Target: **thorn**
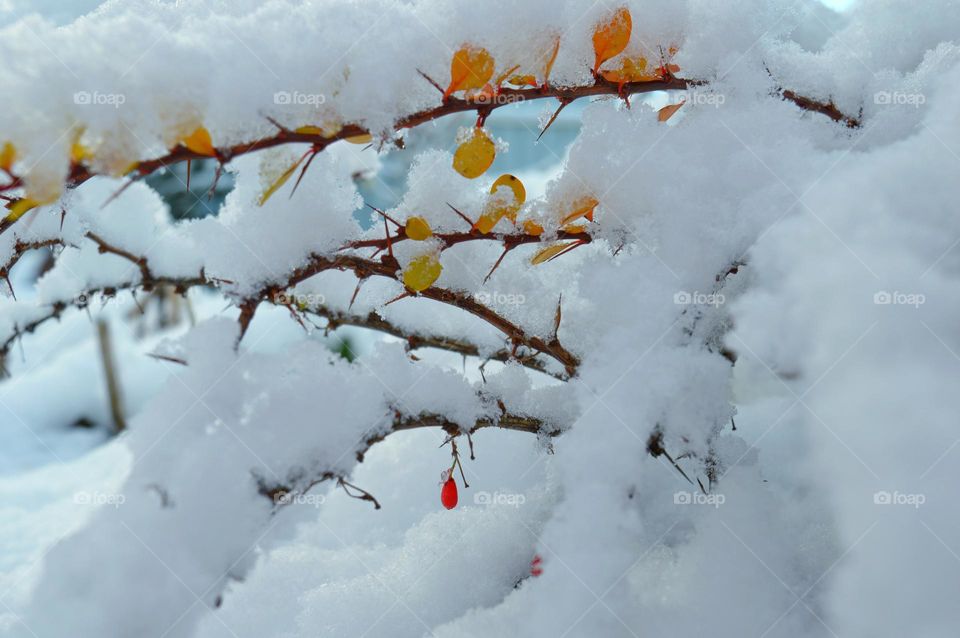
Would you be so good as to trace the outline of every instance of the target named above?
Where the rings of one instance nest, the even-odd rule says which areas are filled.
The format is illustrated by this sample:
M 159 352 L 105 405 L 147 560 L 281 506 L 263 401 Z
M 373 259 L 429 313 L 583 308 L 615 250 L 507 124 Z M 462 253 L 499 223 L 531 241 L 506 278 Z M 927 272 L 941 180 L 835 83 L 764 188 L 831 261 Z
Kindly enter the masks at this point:
M 358 280 L 357 285 L 349 303 L 348 307 L 348 311 L 350 311 L 357 297 L 364 279 L 362 278 Z
M 370 204 L 365 202 L 365 205 L 373 210 L 378 213 L 386 219 L 393 223 L 399 228 L 403 228 L 403 225 L 398 222 L 388 215 L 383 211 L 375 207 Z
M 107 206 L 120 196 L 124 191 L 132 185 L 132 184 L 140 179 L 139 175 L 138 177 L 132 178 L 115 192 L 102 204 L 101 209 L 105 208 Z
M 188 366 L 188 362 L 183 359 L 167 355 L 156 353 L 147 353 L 147 357 L 148 356 L 158 360 L 166 361 L 180 365 L 184 366 Z
M 12 297 L 16 302 L 16 296 L 10 280 L 9 275 L 5 274 L 3 276 L 7 284 Z
M 63 226 L 66 214 L 66 210 L 63 206 L 61 209 L 61 215 L 60 226 L 59 230 L 62 234 L 63 228 Z
M 223 163 L 218 161 L 218 164 L 215 172 L 215 176 L 212 184 L 208 192 L 208 200 L 212 200 L 221 177 L 223 172 Z
M 554 328 L 553 332 L 554 340 L 557 340 L 558 336 L 558 332 L 560 325 L 562 317 L 562 292 L 559 298 L 554 321 Z
M 470 225 L 471 229 L 472 230 L 476 224 L 472 221 L 464 214 L 448 202 L 447 205 L 459 216 Z
M 505 246 L 504 250 L 499 257 L 489 272 L 488 272 L 483 281 L 483 284 L 486 284 L 494 272 L 501 263 L 506 255 L 512 248 L 508 246 Z
M 537 141 L 539 141 L 545 133 L 551 126 L 555 121 L 560 113 L 571 101 L 569 98 L 559 98 L 560 105 L 551 117 L 544 128 L 537 137 Z
M 186 188 L 189 193 L 190 187 L 192 167 L 192 159 L 187 159 L 187 168 L 186 166 L 187 173 L 186 184 Z
M 555 255 L 551 257 L 547 260 L 548 262 L 553 260 L 571 251 L 576 248 L 585 243 L 579 240 L 572 243 L 566 248 Z
M 444 89 L 435 81 L 431 78 L 425 73 L 419 69 L 416 71 L 424 78 L 442 94 L 445 93 Z
M 302 168 L 289 197 L 291 200 L 293 196 L 312 162 L 319 152 L 315 146 L 307 154 L 311 154 Z
M 410 291 L 406 291 L 398 296 L 385 303 L 384 307 L 389 305 L 395 302 L 403 299 L 414 295 Z
M 270 116 L 265 116 L 265 120 L 266 119 L 272 124 L 280 131 L 284 133 L 290 133 L 291 131 L 286 127 L 279 123 L 277 120 Z

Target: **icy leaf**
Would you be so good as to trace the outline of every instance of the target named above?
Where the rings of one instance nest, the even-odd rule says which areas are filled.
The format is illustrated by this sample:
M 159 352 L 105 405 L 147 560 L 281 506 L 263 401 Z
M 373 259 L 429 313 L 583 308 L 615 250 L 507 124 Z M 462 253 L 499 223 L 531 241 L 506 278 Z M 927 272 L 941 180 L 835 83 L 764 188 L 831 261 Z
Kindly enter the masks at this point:
M 527 220 L 523 222 L 523 226 L 524 232 L 530 235 L 539 236 L 544 232 L 544 228 L 538 223 L 532 220 Z
M 288 180 L 300 165 L 307 157 L 307 155 L 303 155 L 296 161 L 279 175 L 262 193 L 258 201 L 258 206 L 263 206 L 275 192 L 281 188 Z
M 631 82 L 648 82 L 662 79 L 661 74 L 655 70 L 647 70 L 648 61 L 643 56 L 635 59 L 625 58 L 622 60 L 620 68 L 600 71 L 600 75 L 609 82 L 613 82 L 622 85 Z
M 198 154 L 212 157 L 216 157 L 216 150 L 213 145 L 211 137 L 209 132 L 206 128 L 201 126 L 192 133 L 181 140 L 181 144 L 188 149 Z
M 558 256 L 568 248 L 578 242 L 574 241 L 575 242 L 562 242 L 553 244 L 540 249 L 531 259 L 531 265 L 537 265 L 546 262 Z
M 16 150 L 12 143 L 6 142 L 0 150 L 0 168 L 9 173 L 11 172 L 13 164 L 16 159 Z
M 479 127 L 473 130 L 472 136 L 460 145 L 455 152 L 453 160 L 453 166 L 456 171 L 463 176 L 472 179 L 481 176 L 490 166 L 494 160 L 496 153 L 495 145 L 486 132 Z
M 536 76 L 528 74 L 526 75 L 513 75 L 507 80 L 509 84 L 519 87 L 526 86 L 536 87 L 537 83 Z
M 454 54 L 451 64 L 451 81 L 444 94 L 444 100 L 455 91 L 469 89 L 481 89 L 491 78 L 494 71 L 494 61 L 485 48 L 468 45 L 464 45 Z
M 598 25 L 593 35 L 593 44 L 595 55 L 594 75 L 596 74 L 601 64 L 622 52 L 628 44 L 632 28 L 632 22 L 629 10 L 625 7 L 620 7 L 609 18 Z
M 508 174 L 504 174 L 497 179 L 491 187 L 490 192 L 493 197 L 489 199 L 483 213 L 473 227 L 485 234 L 489 233 L 502 218 L 506 217 L 515 222 L 517 213 L 525 202 L 525 189 L 521 181 L 515 176 Z M 509 199 L 504 199 L 502 195 L 498 195 L 498 190 L 502 188 L 510 190 Z
M 668 105 L 662 108 L 658 112 L 658 122 L 666 122 L 684 105 L 685 101 L 680 102 L 672 105 Z
M 573 212 L 567 215 L 561 220 L 560 225 L 562 226 L 583 217 L 592 222 L 594 210 L 599 203 L 597 199 L 593 197 L 583 197 L 575 204 Z
M 414 258 L 403 272 L 403 283 L 407 288 L 416 292 L 420 292 L 428 288 L 435 282 L 442 272 L 442 266 L 439 261 L 438 257 L 434 254 L 429 254 Z
M 9 222 L 14 222 L 28 212 L 44 204 L 49 203 L 53 200 L 44 201 L 40 201 L 29 197 L 25 197 L 8 204 L 9 212 L 5 219 Z
M 420 241 L 425 240 L 433 235 L 432 230 L 427 221 L 423 217 L 417 216 L 407 218 L 405 229 L 405 233 L 407 237 L 413 240 Z

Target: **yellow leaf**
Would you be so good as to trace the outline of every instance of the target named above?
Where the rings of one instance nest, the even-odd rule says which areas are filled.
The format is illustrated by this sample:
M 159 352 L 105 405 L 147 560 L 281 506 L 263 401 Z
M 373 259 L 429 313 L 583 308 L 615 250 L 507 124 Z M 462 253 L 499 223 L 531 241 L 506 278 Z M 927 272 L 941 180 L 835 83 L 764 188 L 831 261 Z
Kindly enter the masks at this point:
M 181 140 L 181 144 L 188 149 L 200 155 L 215 157 L 217 153 L 212 143 L 212 140 L 209 132 L 205 127 L 201 126 L 192 133 Z
M 552 51 L 548 57 L 545 66 L 543 84 L 545 85 L 549 83 L 549 78 L 555 61 L 559 51 L 560 41 L 560 36 L 556 35 L 555 42 Z
M 620 7 L 609 18 L 598 25 L 593 35 L 593 45 L 595 53 L 595 64 L 593 70 L 595 75 L 601 64 L 622 52 L 628 44 L 632 28 L 632 21 L 630 11 L 625 7 Z
M 12 143 L 6 142 L 0 150 L 0 168 L 9 173 L 11 172 L 13 164 L 16 159 L 16 150 Z
M 592 222 L 594 210 L 599 203 L 597 199 L 593 197 L 583 197 L 575 204 L 573 212 L 562 218 L 560 225 L 562 226 L 583 217 Z
M 494 196 L 488 200 L 483 213 L 473 227 L 484 234 L 490 233 L 502 218 L 506 217 L 515 223 L 517 214 L 525 201 L 525 189 L 521 181 L 513 175 L 504 174 L 495 181 L 489 192 Z M 507 200 L 497 194 L 501 188 L 508 189 L 511 197 Z
M 431 228 L 426 220 L 422 217 L 418 216 L 407 218 L 405 229 L 406 236 L 412 240 L 419 241 L 425 240 L 433 234 Z
M 487 50 L 481 47 L 474 47 L 470 45 L 463 45 L 453 56 L 451 64 L 451 81 L 444 94 L 444 100 L 455 91 L 469 89 L 481 89 L 491 78 L 494 71 L 494 60 Z
M 71 161 L 76 164 L 79 164 L 92 157 L 92 153 L 78 141 L 73 143 L 71 147 Z
M 310 125 L 306 125 L 297 128 L 294 132 L 298 134 L 311 135 L 318 135 L 325 136 L 324 130 L 318 126 Z
M 358 135 L 344 138 L 347 142 L 354 144 L 363 145 L 371 143 L 373 139 L 371 133 L 366 133 Z
M 262 193 L 258 201 L 258 206 L 263 206 L 273 194 L 285 184 L 302 162 L 306 159 L 307 155 L 300 157 L 297 161 L 279 175 Z
M 414 258 L 403 272 L 403 283 L 407 288 L 416 292 L 421 292 L 427 289 L 435 282 L 442 272 L 442 267 L 437 256 L 433 254 L 429 254 Z
M 668 105 L 662 108 L 658 112 L 658 122 L 666 122 L 684 105 L 685 101 L 680 102 L 672 105 Z
M 523 224 L 524 232 L 530 235 L 536 236 L 540 236 L 544 232 L 544 228 L 539 224 L 532 220 L 526 220 Z
M 600 71 L 600 75 L 609 82 L 613 82 L 621 85 L 631 82 L 646 82 L 659 80 L 663 79 L 661 75 L 656 69 L 647 70 L 648 61 L 643 56 L 635 59 L 625 58 L 622 60 L 620 68 Z
M 57 199 L 56 197 L 40 200 L 28 197 L 25 197 L 7 204 L 9 212 L 6 217 L 6 221 L 13 223 L 28 212 L 39 206 L 51 203 Z
M 463 176 L 472 179 L 480 176 L 488 169 L 495 159 L 496 151 L 494 143 L 483 129 L 475 128 L 471 137 L 460 145 L 455 152 L 453 160 L 453 166 L 456 171 Z
M 564 243 L 563 242 L 552 244 L 541 249 L 535 254 L 531 260 L 531 265 L 537 265 L 550 260 L 556 257 L 565 250 L 580 240 Z
M 519 87 L 528 86 L 537 87 L 537 81 L 535 76 L 530 74 L 524 75 L 517 74 L 512 76 L 507 80 L 509 84 Z

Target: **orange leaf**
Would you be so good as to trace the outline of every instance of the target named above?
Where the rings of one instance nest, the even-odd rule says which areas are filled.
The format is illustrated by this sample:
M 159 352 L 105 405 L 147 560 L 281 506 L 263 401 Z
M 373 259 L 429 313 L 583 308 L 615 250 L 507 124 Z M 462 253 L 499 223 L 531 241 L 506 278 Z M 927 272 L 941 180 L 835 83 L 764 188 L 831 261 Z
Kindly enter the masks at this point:
M 212 139 L 208 130 L 202 126 L 197 128 L 194 132 L 181 140 L 181 144 L 188 149 L 200 155 L 215 157 L 217 153 L 212 143 Z
M 517 213 L 525 202 L 525 189 L 521 181 L 515 176 L 508 174 L 504 174 L 495 181 L 491 187 L 490 192 L 494 197 L 488 200 L 484 213 L 480 217 L 474 225 L 474 228 L 485 234 L 489 233 L 502 218 L 506 217 L 515 222 Z M 497 195 L 498 191 L 503 188 L 512 190 L 512 198 L 508 201 Z
M 659 80 L 663 77 L 656 71 L 647 70 L 647 61 L 643 56 L 635 59 L 625 58 L 622 60 L 620 68 L 600 71 L 600 75 L 609 82 L 613 82 L 622 85 L 631 82 L 646 82 Z
M 562 218 L 560 225 L 563 226 L 582 217 L 590 221 L 593 221 L 594 210 L 599 203 L 597 199 L 593 197 L 583 197 L 575 205 L 574 211 Z
M 632 21 L 630 11 L 625 7 L 620 7 L 609 18 L 598 25 L 593 35 L 593 45 L 595 53 L 595 63 L 593 71 L 596 75 L 601 64 L 622 52 L 628 44 L 632 28 Z
M 560 35 L 556 36 L 554 46 L 552 52 L 547 59 L 545 66 L 543 82 L 544 85 L 548 84 L 550 74 L 559 51 L 560 41 Z
M 472 136 L 461 144 L 454 153 L 453 166 L 456 171 L 463 176 L 472 179 L 480 176 L 488 169 L 495 159 L 496 151 L 494 143 L 483 129 L 478 127 L 474 129 Z
M 9 173 L 11 172 L 13 164 L 16 159 L 16 150 L 12 143 L 6 142 L 0 150 L 0 168 Z
M 577 244 L 580 240 L 565 243 L 561 242 L 550 245 L 541 249 L 535 254 L 531 260 L 531 265 L 537 265 L 553 259 L 575 244 Z
M 666 122 L 684 105 L 685 101 L 680 102 L 672 105 L 668 105 L 662 108 L 658 112 L 658 122 Z
M 258 206 L 262 207 L 274 193 L 282 187 L 288 180 L 299 166 L 307 157 L 307 155 L 303 155 L 288 168 L 281 173 L 263 192 L 258 201 Z
M 474 47 L 470 45 L 463 45 L 453 56 L 451 64 L 451 81 L 444 94 L 444 100 L 455 91 L 469 89 L 481 89 L 491 78 L 494 71 L 494 60 L 487 50 L 481 47 Z
M 532 220 L 526 220 L 523 224 L 523 228 L 526 233 L 530 235 L 536 236 L 540 236 L 544 232 L 544 228 L 539 224 Z

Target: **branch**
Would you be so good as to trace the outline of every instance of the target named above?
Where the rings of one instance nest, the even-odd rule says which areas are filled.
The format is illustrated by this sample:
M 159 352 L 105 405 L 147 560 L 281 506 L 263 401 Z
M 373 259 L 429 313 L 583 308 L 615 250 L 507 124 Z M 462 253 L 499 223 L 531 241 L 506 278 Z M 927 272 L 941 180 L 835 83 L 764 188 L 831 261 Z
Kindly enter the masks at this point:
M 506 429 L 551 437 L 559 435 L 563 429 L 546 427 L 545 422 L 537 418 L 520 415 L 505 414 L 496 419 L 480 419 L 466 431 L 456 423 L 441 415 L 435 414 L 422 414 L 415 417 L 404 416 L 397 413 L 391 428 L 387 432 L 371 436 L 365 440 L 361 449 L 356 452 L 357 462 L 363 462 L 366 453 L 373 446 L 395 432 L 424 428 L 440 428 L 450 436 L 470 435 L 481 429 L 490 428 Z M 312 478 L 298 477 L 286 484 L 267 483 L 262 477 L 257 477 L 258 492 L 272 501 L 277 508 L 292 502 L 294 496 L 304 494 L 316 485 L 325 481 L 336 479 L 338 484 L 346 479 L 340 474 L 328 471 Z
M 394 124 L 395 130 L 412 128 L 452 114 L 473 111 L 485 117 L 492 111 L 505 105 L 553 97 L 565 105 L 582 97 L 613 96 L 625 99 L 631 95 L 660 91 L 683 90 L 708 83 L 703 80 L 691 80 L 669 76 L 659 80 L 618 84 L 596 76 L 594 84 L 571 87 L 545 86 L 525 89 L 503 88 L 494 96 L 482 95 L 467 99 L 450 96 L 442 104 L 403 117 Z M 285 144 L 298 143 L 311 144 L 316 155 L 335 142 L 344 139 L 374 133 L 363 126 L 351 122 L 335 134 L 327 136 L 317 133 L 300 133 L 278 125 L 279 131 L 273 136 L 217 149 L 215 158 L 223 165 L 235 157 Z M 190 160 L 209 159 L 209 156 L 192 151 L 181 144 L 162 156 L 140 162 L 135 171 L 134 179 L 140 179 L 170 165 Z M 801 108 L 825 114 L 837 121 L 857 122 L 853 119 L 841 114 L 832 104 L 826 105 L 798 95 L 791 91 L 782 91 L 783 97 L 795 102 Z M 76 187 L 98 174 L 81 163 L 73 163 L 67 181 L 67 188 Z M 20 176 L 12 175 L 9 183 L 0 186 L 0 194 L 23 187 L 24 181 Z M 17 221 L 6 218 L 0 220 L 0 235 Z

